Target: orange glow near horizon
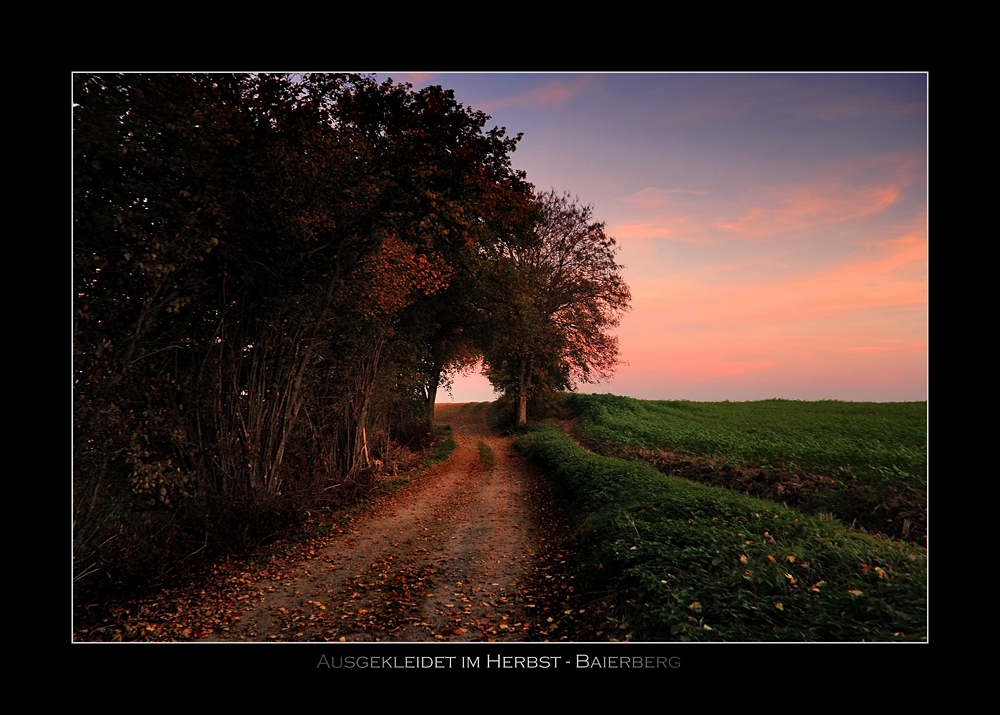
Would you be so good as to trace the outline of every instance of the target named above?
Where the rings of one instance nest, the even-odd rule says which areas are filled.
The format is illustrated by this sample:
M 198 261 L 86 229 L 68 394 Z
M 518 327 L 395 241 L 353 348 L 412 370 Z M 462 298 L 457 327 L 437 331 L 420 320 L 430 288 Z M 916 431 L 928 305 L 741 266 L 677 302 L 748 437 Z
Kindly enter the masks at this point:
M 570 192 L 589 205 L 621 249 L 618 257 L 634 298 L 617 331 L 622 364 L 610 382 L 580 389 L 654 399 L 737 400 L 785 397 L 789 399 L 926 400 L 928 355 L 927 80 L 920 73 L 812 74 L 588 74 L 557 74 L 448 76 L 469 89 L 471 106 L 489 113 L 496 125 L 524 134 L 512 161 L 537 188 Z
M 880 249 L 846 257 L 842 262 L 784 278 L 751 283 L 727 283 L 722 278 L 731 272 L 726 261 L 674 275 L 632 278 L 633 310 L 625 318 L 618 333 L 622 352 L 629 365 L 619 373 L 660 374 L 664 383 L 700 383 L 754 372 L 779 376 L 806 370 L 818 375 L 855 376 L 863 384 L 867 373 L 890 373 L 897 368 L 911 372 L 926 360 L 926 237 L 921 233 L 909 233 L 884 242 Z

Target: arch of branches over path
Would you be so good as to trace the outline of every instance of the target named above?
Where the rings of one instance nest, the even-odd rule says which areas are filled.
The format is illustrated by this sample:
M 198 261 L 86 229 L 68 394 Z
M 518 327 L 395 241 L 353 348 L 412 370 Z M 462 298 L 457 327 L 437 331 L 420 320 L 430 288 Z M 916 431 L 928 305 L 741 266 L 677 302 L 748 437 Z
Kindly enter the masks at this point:
M 439 87 L 413 88 L 360 75 L 260 75 L 76 74 L 73 92 L 74 194 L 74 528 L 76 580 L 101 579 L 119 534 L 158 513 L 187 514 L 176 549 L 207 544 L 214 526 L 294 494 L 346 499 L 370 486 L 373 460 L 388 462 L 396 449 L 426 445 L 437 388 L 449 370 L 480 356 L 493 383 L 522 398 L 611 372 L 618 353 L 612 331 L 629 298 L 604 227 L 567 196 L 539 193 L 510 162 L 518 141 Z M 256 537 L 240 526 L 247 545 Z

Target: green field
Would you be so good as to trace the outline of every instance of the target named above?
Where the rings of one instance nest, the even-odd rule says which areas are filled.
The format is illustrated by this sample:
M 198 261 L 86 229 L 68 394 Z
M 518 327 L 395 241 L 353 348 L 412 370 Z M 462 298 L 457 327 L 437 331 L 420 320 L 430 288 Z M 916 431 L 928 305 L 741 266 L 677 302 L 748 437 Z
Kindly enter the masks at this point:
M 543 425 L 519 438 L 515 445 L 551 475 L 557 493 L 572 520 L 581 557 L 580 583 L 601 602 L 603 625 L 595 623 L 601 639 L 626 640 L 822 641 L 925 640 L 927 596 L 925 532 L 910 528 L 917 520 L 923 530 L 927 480 L 925 403 L 870 403 L 769 401 L 745 403 L 652 402 L 608 395 L 571 395 L 566 404 L 576 418 L 573 437 L 555 425 Z M 849 516 L 870 516 L 864 528 Z M 889 538 L 901 526 L 908 539 Z
M 578 430 L 589 442 L 632 446 L 764 467 L 780 467 L 790 471 L 824 474 L 839 480 L 857 480 L 923 492 L 927 488 L 927 402 L 888 403 L 772 400 L 749 402 L 648 401 L 610 395 L 574 395 L 568 397 L 568 405 L 579 414 Z

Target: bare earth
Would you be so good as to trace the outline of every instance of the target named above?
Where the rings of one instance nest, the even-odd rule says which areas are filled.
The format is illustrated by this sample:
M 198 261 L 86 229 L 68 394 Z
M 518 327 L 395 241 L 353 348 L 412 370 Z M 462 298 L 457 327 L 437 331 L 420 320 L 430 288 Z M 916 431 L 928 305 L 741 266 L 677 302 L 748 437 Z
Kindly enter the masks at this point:
M 458 446 L 450 458 L 419 479 L 416 485 L 317 549 L 311 558 L 286 568 L 283 579 L 257 582 L 249 590 L 262 599 L 237 622 L 200 640 L 247 641 L 529 641 L 545 631 L 544 617 L 527 588 L 528 577 L 536 571 L 545 536 L 539 520 L 538 478 L 533 466 L 510 446 L 510 438 L 492 435 L 485 422 L 485 404 L 438 404 L 435 421 L 451 425 Z M 492 449 L 493 465 L 487 470 L 480 457 L 480 442 Z

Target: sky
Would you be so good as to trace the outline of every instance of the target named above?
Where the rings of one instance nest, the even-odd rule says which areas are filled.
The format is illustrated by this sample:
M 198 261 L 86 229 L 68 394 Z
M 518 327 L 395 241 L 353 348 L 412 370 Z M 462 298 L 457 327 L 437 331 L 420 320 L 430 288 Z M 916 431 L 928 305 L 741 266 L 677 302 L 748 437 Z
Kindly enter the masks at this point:
M 424 74 L 379 72 L 377 78 L 454 90 L 457 102 L 491 116 L 484 129 L 502 126 L 510 137 L 524 133 L 511 161 L 537 189 L 568 192 L 593 209 L 620 247 L 618 258 L 633 301 L 617 331 L 622 363 L 611 381 L 580 385 L 578 390 L 663 400 L 740 401 L 779 398 L 801 400 L 902 401 L 927 400 L 927 77 L 926 73 L 782 74 L 568 74 Z M 479 374 L 457 379 L 451 393 L 439 392 L 439 402 L 491 401 L 497 397 L 486 379 Z

